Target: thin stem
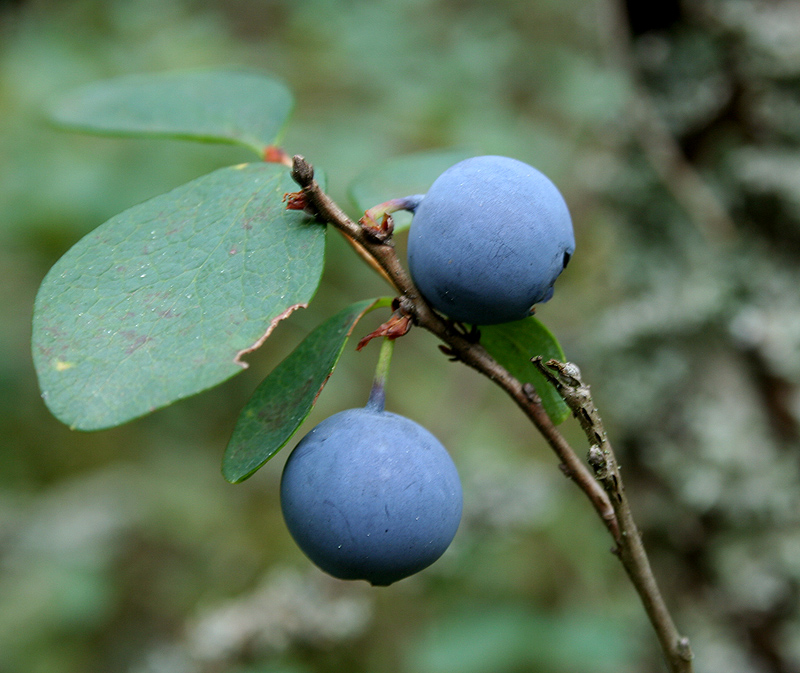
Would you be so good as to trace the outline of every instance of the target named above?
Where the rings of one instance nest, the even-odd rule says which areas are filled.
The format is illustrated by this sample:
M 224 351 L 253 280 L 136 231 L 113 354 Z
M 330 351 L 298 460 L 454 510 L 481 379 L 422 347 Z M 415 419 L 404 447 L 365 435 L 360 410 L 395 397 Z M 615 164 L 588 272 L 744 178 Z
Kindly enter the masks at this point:
M 363 220 L 372 223 L 376 223 L 383 219 L 384 217 L 401 210 L 405 210 L 414 213 L 424 197 L 423 193 L 409 196 L 393 199 L 374 206 L 365 211 Z
M 394 339 L 384 337 L 382 341 L 371 390 L 367 404 L 367 408 L 376 411 L 383 411 L 385 407 L 386 387 L 390 365 L 394 348 Z
M 582 380 L 580 371 L 576 365 L 553 360 L 543 363 L 541 356 L 532 360 L 537 367 L 555 386 L 579 422 L 589 442 L 589 461 L 598 479 L 609 495 L 620 527 L 621 534 L 617 552 L 628 575 L 640 596 L 649 618 L 655 630 L 672 673 L 691 673 L 693 656 L 688 639 L 679 634 L 657 585 L 638 529 L 634 521 L 617 460 L 598 411 L 592 399 L 589 387 Z
M 538 395 L 530 384 L 523 384 L 496 362 L 480 344 L 470 340 L 456 330 L 427 304 L 400 263 L 389 241 L 377 241 L 365 233 L 363 226 L 353 222 L 319 186 L 314 179 L 313 168 L 303 157 L 295 156 L 291 175 L 301 188 L 307 206 L 321 220 L 334 226 L 354 241 L 368 253 L 399 293 L 399 309 L 419 326 L 431 332 L 444 342 L 453 356 L 489 378 L 502 388 L 533 423 L 560 459 L 562 469 L 586 495 L 617 544 L 618 556 L 641 598 L 660 643 L 672 673 L 692 673 L 691 655 L 688 640 L 678 635 L 652 572 L 626 499 L 616 462 L 602 430 L 607 466 L 617 483 L 617 488 L 611 488 L 593 463 L 595 474 L 590 471 L 549 418 Z

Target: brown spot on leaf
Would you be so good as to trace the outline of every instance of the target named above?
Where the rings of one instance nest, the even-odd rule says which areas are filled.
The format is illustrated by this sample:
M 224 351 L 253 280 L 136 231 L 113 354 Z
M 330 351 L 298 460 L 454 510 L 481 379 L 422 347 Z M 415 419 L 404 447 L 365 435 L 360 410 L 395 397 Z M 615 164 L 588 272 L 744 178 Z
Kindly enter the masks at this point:
M 130 355 L 143 346 L 148 342 L 152 340 L 152 338 L 146 335 L 137 332 L 133 330 L 120 331 L 120 335 L 130 342 L 130 345 L 126 348 L 125 353 L 126 355 Z

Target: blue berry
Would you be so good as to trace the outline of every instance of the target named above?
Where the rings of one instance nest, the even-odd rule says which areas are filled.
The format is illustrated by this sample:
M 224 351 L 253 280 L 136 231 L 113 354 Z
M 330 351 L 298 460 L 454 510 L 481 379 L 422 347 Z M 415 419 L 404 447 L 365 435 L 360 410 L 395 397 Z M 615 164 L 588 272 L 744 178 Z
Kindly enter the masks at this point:
M 280 487 L 282 511 L 289 531 L 300 548 L 318 567 L 337 578 L 350 580 L 363 579 L 374 585 L 385 586 L 422 570 L 441 556 L 450 544 L 459 525 L 462 509 L 462 491 L 456 468 L 444 447 L 430 432 L 406 417 L 369 407 L 339 412 L 321 422 L 298 443 L 285 465 Z
M 416 208 L 409 235 L 408 260 L 411 276 L 421 293 L 434 308 L 457 321 L 473 324 L 493 324 L 523 319 L 532 313 L 533 305 L 549 300 L 553 293 L 553 285 L 573 254 L 575 243 L 570 215 L 563 198 L 553 183 L 538 170 L 518 160 L 497 156 L 479 156 L 457 163 L 439 176 Z

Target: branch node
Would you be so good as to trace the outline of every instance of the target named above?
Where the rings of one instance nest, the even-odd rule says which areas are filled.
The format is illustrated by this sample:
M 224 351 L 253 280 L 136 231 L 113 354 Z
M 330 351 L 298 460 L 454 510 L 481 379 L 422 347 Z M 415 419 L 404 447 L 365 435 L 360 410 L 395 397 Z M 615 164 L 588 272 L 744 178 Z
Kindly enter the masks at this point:
M 386 322 L 380 325 L 377 329 L 360 340 L 356 348 L 357 351 L 362 349 L 371 340 L 378 337 L 385 337 L 392 341 L 408 333 L 412 325 L 412 321 L 411 316 L 404 309 L 400 298 L 394 298 L 391 304 L 392 314 Z
M 602 482 L 609 477 L 609 471 L 608 458 L 604 451 L 597 445 L 593 445 L 589 448 L 588 455 L 588 461 L 594 472 L 597 479 Z
M 447 346 L 440 344 L 438 347 L 441 352 L 447 356 L 449 361 L 454 362 L 459 361 L 460 359 L 455 350 Z
M 304 188 L 310 185 L 314 179 L 314 170 L 312 165 L 306 161 L 304 157 L 300 155 L 295 155 L 292 160 L 292 166 L 291 177 L 297 184 Z
M 523 394 L 527 400 L 533 404 L 541 404 L 541 399 L 536 390 L 534 386 L 531 383 L 527 382 L 523 384 L 522 389 Z
M 389 245 L 394 229 L 394 222 L 392 216 L 385 212 L 379 222 L 366 213 L 359 221 L 360 226 L 361 224 L 364 235 L 376 243 Z
M 689 662 L 693 661 L 694 656 L 690 646 L 690 642 L 688 638 L 683 636 L 678 639 L 677 646 L 677 650 L 679 655 L 684 661 Z

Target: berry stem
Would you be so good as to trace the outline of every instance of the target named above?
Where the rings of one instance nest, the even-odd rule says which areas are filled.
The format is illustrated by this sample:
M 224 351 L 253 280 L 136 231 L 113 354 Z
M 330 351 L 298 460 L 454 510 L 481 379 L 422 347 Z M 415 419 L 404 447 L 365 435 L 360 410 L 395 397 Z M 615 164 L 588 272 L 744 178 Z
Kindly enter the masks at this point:
M 389 370 L 394 348 L 394 340 L 385 336 L 382 342 L 376 367 L 372 386 L 366 407 L 373 411 L 383 411 L 385 407 L 385 393 Z
M 372 207 L 365 211 L 364 217 L 376 222 L 381 220 L 384 215 L 389 215 L 400 210 L 404 210 L 414 213 L 425 196 L 421 194 L 407 196 L 390 200 Z
M 393 234 L 394 224 L 391 214 L 400 210 L 406 210 L 413 213 L 424 197 L 424 195 L 412 195 L 405 197 L 393 199 L 375 206 L 367 210 L 359 221 L 366 235 L 375 241 L 381 243 L 388 241 Z

